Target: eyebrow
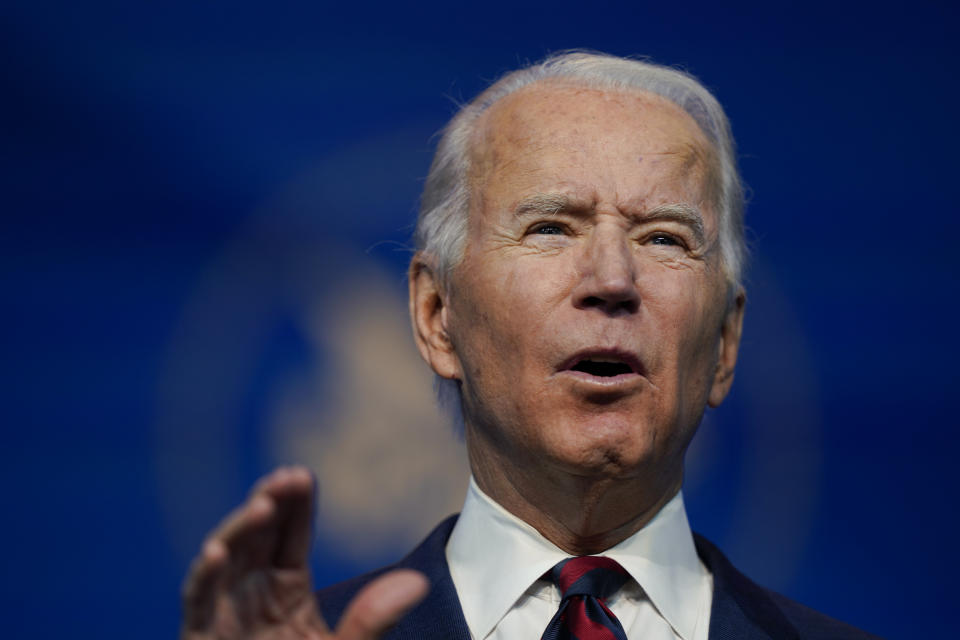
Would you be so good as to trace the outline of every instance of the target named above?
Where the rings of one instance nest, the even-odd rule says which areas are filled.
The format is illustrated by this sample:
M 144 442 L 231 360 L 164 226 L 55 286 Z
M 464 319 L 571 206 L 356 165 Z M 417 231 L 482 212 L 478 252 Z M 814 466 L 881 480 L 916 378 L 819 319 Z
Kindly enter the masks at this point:
M 698 243 L 704 243 L 706 238 L 702 214 L 698 208 L 686 203 L 668 203 L 656 207 L 641 214 L 632 216 L 637 220 L 645 222 L 649 221 L 666 220 L 677 222 L 690 228 Z
M 563 194 L 557 193 L 537 193 L 521 200 L 515 208 L 514 212 L 516 216 L 520 217 L 532 215 L 555 215 L 562 212 L 566 212 L 579 209 L 583 207 L 575 206 L 569 197 Z
M 705 242 L 705 234 L 703 218 L 699 208 L 686 203 L 666 203 L 640 213 L 628 213 L 627 216 L 638 223 L 661 221 L 673 221 L 688 227 L 693 232 L 698 243 Z M 513 210 L 517 217 L 523 217 L 541 215 L 557 215 L 563 213 L 584 213 L 592 207 L 588 203 L 575 201 L 565 194 L 557 193 L 538 193 L 522 199 Z

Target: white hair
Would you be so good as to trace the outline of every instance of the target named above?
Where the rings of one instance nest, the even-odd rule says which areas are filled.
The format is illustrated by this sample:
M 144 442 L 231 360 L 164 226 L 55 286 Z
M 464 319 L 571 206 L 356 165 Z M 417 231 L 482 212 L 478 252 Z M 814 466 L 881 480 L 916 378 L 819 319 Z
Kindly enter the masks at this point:
M 744 193 L 735 156 L 735 146 L 727 117 L 715 97 L 691 75 L 679 70 L 643 61 L 596 53 L 575 51 L 555 54 L 536 64 L 508 73 L 459 110 L 444 129 L 425 182 L 415 234 L 416 249 L 430 257 L 432 267 L 447 294 L 451 293 L 451 274 L 464 255 L 470 199 L 470 175 L 471 149 L 477 121 L 497 101 L 527 86 L 549 80 L 559 80 L 591 88 L 621 92 L 640 91 L 658 95 L 676 104 L 692 117 L 712 145 L 716 185 L 713 190 L 719 219 L 719 251 L 730 294 L 740 287 L 746 252 L 744 233 Z M 436 384 L 438 399 L 456 417 L 461 420 L 459 383 L 437 377 Z

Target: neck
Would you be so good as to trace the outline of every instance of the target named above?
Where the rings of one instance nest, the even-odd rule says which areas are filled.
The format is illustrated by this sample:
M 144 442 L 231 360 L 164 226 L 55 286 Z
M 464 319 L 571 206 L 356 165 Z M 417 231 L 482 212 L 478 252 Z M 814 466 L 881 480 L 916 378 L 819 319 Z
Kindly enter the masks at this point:
M 603 473 L 581 475 L 560 470 L 503 465 L 477 460 L 471 455 L 471 468 L 480 489 L 507 510 L 535 528 L 541 535 L 564 551 L 574 556 L 600 554 L 642 529 L 680 489 L 682 482 L 682 469 L 674 474 L 642 473 L 625 478 Z

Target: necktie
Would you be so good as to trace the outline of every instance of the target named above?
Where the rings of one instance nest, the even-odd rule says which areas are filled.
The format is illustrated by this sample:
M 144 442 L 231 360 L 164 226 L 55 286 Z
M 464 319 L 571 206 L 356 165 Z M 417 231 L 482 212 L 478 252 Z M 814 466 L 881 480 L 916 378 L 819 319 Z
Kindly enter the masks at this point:
M 614 560 L 600 556 L 584 556 L 567 559 L 555 565 L 551 571 L 552 579 L 561 591 L 562 597 L 560 607 L 543 634 L 542 640 L 627 640 L 621 624 L 605 604 L 605 599 L 617 591 L 629 578 L 629 574 Z

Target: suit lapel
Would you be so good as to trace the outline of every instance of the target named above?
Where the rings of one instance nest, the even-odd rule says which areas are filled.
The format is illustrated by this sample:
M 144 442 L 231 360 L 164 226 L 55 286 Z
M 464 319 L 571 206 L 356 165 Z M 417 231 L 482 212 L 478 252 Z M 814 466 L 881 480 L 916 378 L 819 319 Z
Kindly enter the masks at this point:
M 694 534 L 698 554 L 713 576 L 713 595 L 709 633 L 709 640 L 787 640 L 799 638 L 797 631 L 786 618 L 764 589 L 755 584 L 734 568 L 724 555 L 711 543 L 698 534 Z
M 424 573 L 432 584 L 426 599 L 410 612 L 389 634 L 389 638 L 399 640 L 470 640 L 470 635 L 446 560 L 445 546 L 457 517 L 451 516 L 437 527 L 419 547 L 396 565 L 400 568 L 410 568 Z
M 709 633 L 709 640 L 798 640 L 798 630 L 790 623 L 767 591 L 755 584 L 734 568 L 722 553 L 703 537 L 694 534 L 697 553 L 713 576 L 713 592 Z M 470 635 L 446 560 L 445 546 L 457 518 L 452 516 L 443 522 L 408 556 L 390 568 L 410 568 L 424 573 L 430 581 L 431 588 L 425 600 L 412 610 L 385 638 L 391 640 L 470 640 Z M 381 571 L 324 591 L 321 600 L 324 616 L 333 623 L 357 590 Z
M 713 576 L 713 593 L 709 634 L 709 640 L 794 640 L 799 638 L 798 632 L 783 614 L 766 591 L 741 574 L 713 544 L 695 533 L 695 540 L 698 554 Z M 440 524 L 422 544 L 396 566 L 422 571 L 431 582 L 431 589 L 426 599 L 419 605 L 389 634 L 389 638 L 399 640 L 470 640 L 470 635 L 446 561 L 445 546 L 457 517 L 452 516 Z

